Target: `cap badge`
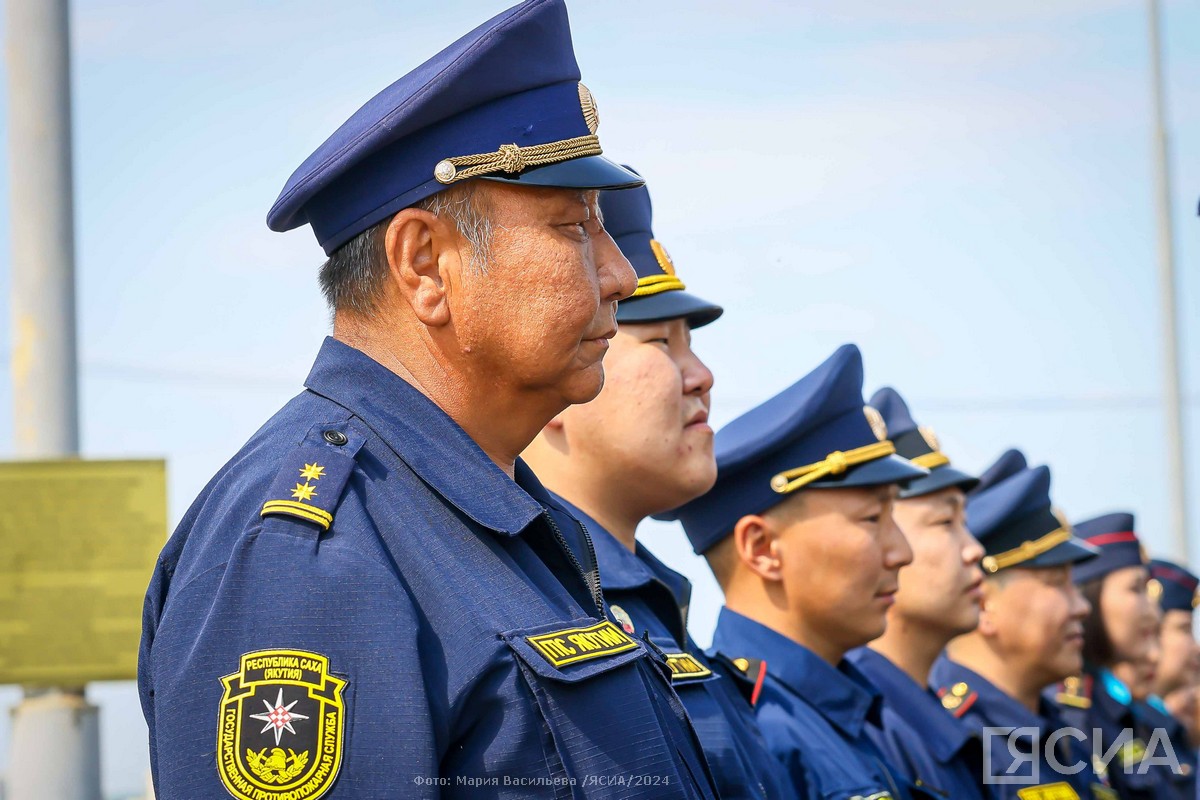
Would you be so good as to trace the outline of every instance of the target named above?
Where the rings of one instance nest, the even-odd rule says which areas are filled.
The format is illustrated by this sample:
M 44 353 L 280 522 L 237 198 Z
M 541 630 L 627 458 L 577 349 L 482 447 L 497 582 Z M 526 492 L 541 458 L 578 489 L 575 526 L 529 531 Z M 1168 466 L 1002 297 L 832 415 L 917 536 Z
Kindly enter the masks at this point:
M 581 106 L 585 122 L 591 134 L 596 134 L 599 123 L 599 117 L 597 105 L 593 95 L 590 91 L 583 83 L 579 83 L 578 88 Z
M 918 427 L 919 432 L 926 443 L 933 451 L 937 451 L 941 450 L 938 438 L 932 428 L 928 426 L 923 425 Z
M 869 405 L 863 407 L 865 417 L 875 437 L 881 442 L 887 440 L 888 432 L 885 420 L 879 411 Z
M 661 269 L 669 276 L 676 276 L 675 268 L 672 260 L 665 248 L 656 239 L 650 239 L 650 245 L 651 249 Z

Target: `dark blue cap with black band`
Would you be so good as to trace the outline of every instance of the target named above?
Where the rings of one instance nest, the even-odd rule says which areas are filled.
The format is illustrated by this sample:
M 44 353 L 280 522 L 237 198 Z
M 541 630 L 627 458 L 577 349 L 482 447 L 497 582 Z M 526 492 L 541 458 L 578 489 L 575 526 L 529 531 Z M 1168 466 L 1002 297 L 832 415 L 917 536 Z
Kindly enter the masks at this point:
M 705 495 L 658 519 L 679 519 L 696 553 L 703 553 L 730 534 L 737 520 L 746 515 L 761 513 L 785 501 L 793 493 L 802 489 L 863 487 L 905 482 L 928 475 L 928 471 L 896 455 L 880 413 L 864 403 L 862 395 L 863 373 L 861 354 L 855 345 L 844 345 L 819 367 L 782 392 L 729 423 L 716 434 L 714 447 L 718 468 L 717 484 Z
M 1097 556 L 1097 550 L 1074 536 L 1070 526 L 1052 507 L 1050 496 L 1050 470 L 1044 466 L 1011 470 L 968 497 L 967 525 L 986 550 L 981 564 L 986 574 L 992 574 L 1009 567 L 1040 568 L 1078 563 Z M 1016 460 L 1007 453 L 1001 458 L 1008 470 L 1015 466 Z M 1002 470 L 997 469 L 992 475 L 997 476 Z
M 597 134 L 599 115 L 594 97 L 580 81 L 564 0 L 528 0 L 481 25 L 376 95 L 360 108 L 293 173 L 267 217 L 270 229 L 283 232 L 309 223 L 326 254 L 393 214 L 464 180 L 477 177 L 534 186 L 588 189 L 615 189 L 641 185 L 642 179 L 603 157 Z
M 1134 529 L 1134 515 L 1127 512 L 1114 512 L 1076 523 L 1074 527 L 1075 534 L 1099 551 L 1099 556 L 1078 567 L 1073 574 L 1073 580 L 1078 584 L 1107 575 L 1119 569 L 1132 566 L 1145 566 L 1148 562 L 1144 549 Z
M 977 478 L 953 467 L 948 456 L 942 450 L 938 438 L 930 427 L 917 424 L 904 400 L 896 390 L 890 387 L 883 387 L 872 396 L 869 405 L 877 409 L 884 418 L 890 439 L 895 445 L 897 454 L 930 471 L 928 476 L 913 480 L 901 488 L 900 498 L 908 498 L 931 494 L 950 487 L 958 487 L 967 492 L 979 482 Z
M 638 285 L 633 295 L 618 304 L 617 323 L 647 323 L 670 319 L 685 318 L 693 329 L 715 321 L 724 312 L 721 307 L 686 292 L 668 252 L 655 237 L 652 227 L 652 205 L 648 189 L 644 186 L 628 190 L 602 193 L 600 200 L 604 226 L 637 273 Z M 625 165 L 632 173 L 638 174 L 633 168 Z
M 1150 569 L 1152 593 L 1157 595 L 1163 611 L 1181 611 L 1192 612 L 1200 600 L 1196 593 L 1200 583 L 1200 578 L 1186 568 L 1169 561 L 1156 559 L 1150 562 Z

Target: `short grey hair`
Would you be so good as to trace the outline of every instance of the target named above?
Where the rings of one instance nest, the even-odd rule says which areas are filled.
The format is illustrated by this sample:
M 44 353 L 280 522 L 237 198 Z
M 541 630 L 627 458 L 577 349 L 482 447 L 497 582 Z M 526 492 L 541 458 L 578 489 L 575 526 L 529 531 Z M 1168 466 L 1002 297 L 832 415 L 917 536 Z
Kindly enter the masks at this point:
M 354 237 L 333 252 L 319 270 L 319 284 L 328 304 L 333 312 L 346 311 L 367 316 L 377 310 L 377 303 L 389 271 L 385 246 L 386 232 L 392 218 L 388 217 Z M 494 226 L 485 194 L 477 190 L 478 181 L 470 181 L 442 191 L 413 205 L 439 217 L 448 217 L 472 249 L 470 267 L 481 274 L 485 274 L 494 232 Z

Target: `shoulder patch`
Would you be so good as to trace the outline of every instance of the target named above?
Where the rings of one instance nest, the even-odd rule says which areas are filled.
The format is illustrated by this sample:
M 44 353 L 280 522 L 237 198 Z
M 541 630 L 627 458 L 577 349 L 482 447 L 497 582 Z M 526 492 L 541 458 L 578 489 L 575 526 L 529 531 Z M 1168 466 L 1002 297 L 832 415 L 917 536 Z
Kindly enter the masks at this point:
M 710 677 L 713 673 L 706 665 L 692 654 L 684 652 L 665 652 L 668 665 L 671 671 L 671 679 L 673 683 L 682 683 Z
M 274 649 L 242 654 L 238 671 L 220 678 L 223 692 L 218 713 L 217 770 L 226 789 L 238 800 L 287 800 L 300 797 L 315 800 L 331 789 L 341 767 L 345 726 L 343 692 L 348 682 L 331 674 L 328 657 L 304 650 Z
M 1017 790 L 1017 797 L 1021 800 L 1080 800 L 1079 795 L 1069 783 L 1062 782 L 1034 786 L 1030 786 Z
M 316 524 L 323 530 L 328 530 L 332 524 L 335 510 L 356 463 L 354 457 L 364 440 L 360 437 L 353 439 L 346 433 L 344 424 L 325 424 L 314 426 L 300 445 L 289 454 L 269 490 L 261 511 L 260 516 L 279 515 L 288 516 Z
M 559 668 L 571 664 L 626 652 L 639 646 L 635 640 L 630 637 L 609 620 L 586 627 L 567 628 L 562 630 L 526 637 L 528 644 L 554 667 Z
M 1090 675 L 1085 674 L 1081 676 L 1069 677 L 1059 685 L 1055 700 L 1059 705 L 1081 709 L 1089 709 L 1092 704 L 1091 693 L 1092 695 L 1093 680 Z

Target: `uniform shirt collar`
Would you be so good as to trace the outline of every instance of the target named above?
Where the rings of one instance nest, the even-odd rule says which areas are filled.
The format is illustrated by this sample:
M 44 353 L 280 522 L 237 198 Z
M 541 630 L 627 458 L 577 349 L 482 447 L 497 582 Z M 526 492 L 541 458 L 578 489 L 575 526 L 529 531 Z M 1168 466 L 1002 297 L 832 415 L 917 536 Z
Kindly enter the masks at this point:
M 860 671 L 844 658 L 836 669 L 807 648 L 763 625 L 727 608 L 721 609 L 713 643 L 713 648 L 732 657 L 752 657 L 766 662 L 767 676 L 785 685 L 849 738 L 856 739 L 862 734 L 865 722 L 880 725 L 880 707 L 882 699 L 878 691 Z
M 690 602 L 691 585 L 687 578 L 666 566 L 639 542 L 635 543 L 635 551 L 631 551 L 592 517 L 556 493 L 554 499 L 575 517 L 583 523 L 591 533 L 600 571 L 602 587 L 605 591 L 631 591 L 640 589 L 657 580 L 665 585 L 681 608 Z
M 911 721 L 919 720 L 928 736 L 923 740 L 940 763 L 948 763 L 964 749 L 972 738 L 968 729 L 942 710 L 937 698 L 929 688 L 920 686 L 909 675 L 883 655 L 866 646 L 852 651 L 846 656 L 881 692 L 885 704 L 891 707 L 901 718 Z
M 1057 716 L 1048 700 L 1039 697 L 1039 713 L 1035 713 L 977 673 L 950 659 L 943 654 L 934 665 L 930 678 L 933 688 L 946 688 L 960 682 L 966 683 L 970 690 L 979 694 L 970 711 L 979 715 L 987 726 L 1002 727 L 1034 727 L 1044 731 L 1056 726 Z
M 515 481 L 509 478 L 442 409 L 406 381 L 359 350 L 327 336 L 305 383 L 308 389 L 339 404 L 357 416 L 416 473 L 437 492 L 473 521 L 498 533 L 516 535 L 542 512 L 542 507 L 527 490 L 544 492 L 530 471 L 518 460 Z

